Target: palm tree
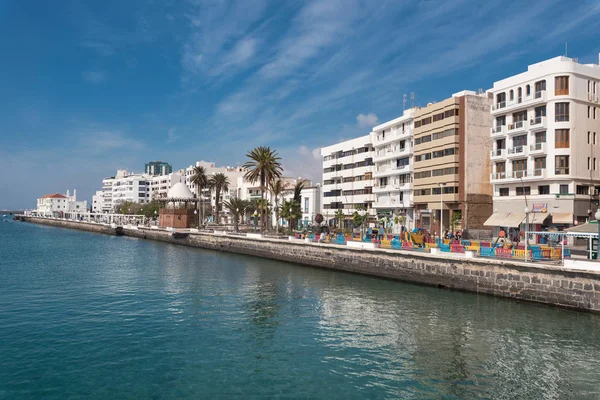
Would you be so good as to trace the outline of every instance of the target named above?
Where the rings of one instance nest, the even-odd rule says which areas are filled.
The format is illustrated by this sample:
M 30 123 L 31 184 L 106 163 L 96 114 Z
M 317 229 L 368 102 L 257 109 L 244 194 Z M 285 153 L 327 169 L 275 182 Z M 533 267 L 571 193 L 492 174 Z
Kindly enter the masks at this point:
M 294 227 L 294 222 L 301 218 L 302 216 L 301 208 L 299 203 L 293 200 L 288 200 L 283 203 L 280 208 L 280 215 L 284 218 L 288 220 L 289 230 L 291 234 L 293 225 Z
M 297 202 L 301 205 L 301 191 L 304 189 L 305 185 L 306 182 L 303 180 L 298 180 L 294 187 L 294 193 L 293 200 Z
M 260 182 L 261 199 L 264 199 L 266 190 L 271 182 L 281 177 L 283 169 L 280 161 L 281 159 L 276 152 L 269 147 L 259 146 L 250 151 L 245 155 L 250 159 L 242 166 L 248 170 L 245 175 L 245 179 L 251 182 Z M 261 221 L 261 228 L 264 233 L 266 227 L 266 213 L 263 211 Z
M 239 231 L 239 217 L 245 215 L 246 209 L 248 206 L 248 202 L 237 197 L 234 197 L 229 200 L 224 202 L 224 205 L 229 211 L 233 216 L 234 219 L 235 231 Z
M 223 173 L 217 173 L 210 177 L 209 182 L 209 187 L 215 190 L 215 209 L 216 223 L 219 224 L 220 222 L 219 216 L 220 206 L 220 197 L 222 191 L 228 191 L 230 183 L 229 178 Z
M 202 166 L 193 166 L 192 176 L 190 182 L 195 185 L 196 191 L 199 201 L 197 204 L 197 209 L 200 208 L 200 221 L 204 220 L 203 214 L 202 199 L 202 191 L 208 184 L 208 178 L 206 174 L 206 169 Z
M 276 225 L 276 232 L 279 233 L 279 198 L 283 195 L 284 191 L 284 185 L 282 179 L 277 179 L 271 183 L 270 187 L 270 191 L 274 198 L 275 205 Z

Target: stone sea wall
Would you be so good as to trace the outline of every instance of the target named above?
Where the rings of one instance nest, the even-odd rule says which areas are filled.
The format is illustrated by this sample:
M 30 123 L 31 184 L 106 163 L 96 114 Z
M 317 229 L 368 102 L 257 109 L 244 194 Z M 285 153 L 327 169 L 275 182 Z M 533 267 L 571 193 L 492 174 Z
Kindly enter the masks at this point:
M 127 236 L 207 249 L 268 258 L 311 266 L 374 276 L 514 299 L 530 301 L 574 309 L 600 312 L 600 273 L 591 271 L 567 270 L 557 266 L 519 262 L 512 260 L 469 259 L 449 254 L 440 255 L 379 249 L 353 249 L 343 246 L 268 239 L 249 238 L 242 236 L 196 233 L 177 239 L 168 231 L 148 229 L 125 229 L 121 232 Z M 116 235 L 116 229 L 95 224 L 25 217 L 25 221 Z

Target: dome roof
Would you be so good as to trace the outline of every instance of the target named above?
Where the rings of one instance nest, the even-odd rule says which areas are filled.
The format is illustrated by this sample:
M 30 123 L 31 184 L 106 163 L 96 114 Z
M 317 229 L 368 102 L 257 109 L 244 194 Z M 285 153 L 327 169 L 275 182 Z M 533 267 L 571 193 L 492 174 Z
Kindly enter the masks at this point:
M 192 198 L 194 197 L 192 193 L 189 189 L 184 183 L 178 182 L 170 188 L 167 194 L 167 198 L 179 198 L 177 199 L 186 198 Z

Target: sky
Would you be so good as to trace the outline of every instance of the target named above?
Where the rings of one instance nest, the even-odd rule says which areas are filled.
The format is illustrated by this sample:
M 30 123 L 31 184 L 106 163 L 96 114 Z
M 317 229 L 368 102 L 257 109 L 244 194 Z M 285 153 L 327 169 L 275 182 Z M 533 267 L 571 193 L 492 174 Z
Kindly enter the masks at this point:
M 199 160 L 213 161 L 219 166 L 244 164 L 246 152 L 259 145 L 270 146 L 280 154 L 287 176 L 304 176 L 320 181 L 321 164 L 318 148 L 369 133 L 372 126 L 402 115 L 404 94 L 415 93 L 414 106 L 442 100 L 461 90 L 490 89 L 493 82 L 526 70 L 527 65 L 564 54 L 567 41 L 569 57 L 578 57 L 580 62 L 599 62 L 600 0 L 526 2 L 521 0 L 326 0 L 158 1 L 0 0 L 0 209 L 35 208 L 36 198 L 45 194 L 77 189 L 79 198 L 90 200 L 95 190 L 101 190 L 101 180 L 121 169 L 142 173 L 145 163 L 151 160 L 169 161 L 175 169 L 184 168 Z

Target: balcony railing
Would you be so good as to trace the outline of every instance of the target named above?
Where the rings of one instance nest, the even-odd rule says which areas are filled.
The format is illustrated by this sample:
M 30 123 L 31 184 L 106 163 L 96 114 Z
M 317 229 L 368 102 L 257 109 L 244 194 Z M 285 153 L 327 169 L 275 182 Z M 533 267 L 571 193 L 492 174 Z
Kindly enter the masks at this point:
M 547 149 L 547 144 L 544 142 L 539 142 L 541 143 L 537 143 L 530 145 L 529 149 L 530 153 L 546 153 Z
M 492 104 L 491 111 L 494 112 L 501 110 L 513 108 L 517 108 L 516 106 L 526 105 L 530 103 L 540 102 L 546 100 L 546 91 L 542 90 L 534 93 L 533 96 L 531 95 L 523 97 L 518 97 L 515 99 Z
M 516 147 L 509 148 L 507 152 L 507 156 L 510 157 L 517 156 L 526 156 L 527 154 L 527 146 L 514 146 Z
M 505 156 L 505 153 L 506 149 L 497 149 L 491 151 L 491 158 L 496 158 L 500 157 L 501 158 Z
M 569 168 L 555 168 L 555 175 L 569 175 Z
M 533 129 L 544 128 L 546 127 L 546 116 L 540 116 L 529 120 L 531 121 L 529 123 L 530 125 L 530 129 L 535 130 Z
M 491 130 L 491 136 L 498 136 L 505 135 L 506 131 L 506 125 L 502 125 L 500 126 L 492 127 Z
M 540 169 L 528 170 L 521 170 L 509 172 L 502 172 L 492 173 L 489 178 L 493 181 L 504 180 L 522 180 L 520 179 L 528 180 L 545 179 L 547 175 L 547 170 L 544 168 L 538 168 Z
M 508 127 L 508 133 L 510 133 L 520 131 L 526 129 L 526 127 L 527 121 L 518 121 L 511 124 L 509 124 Z

